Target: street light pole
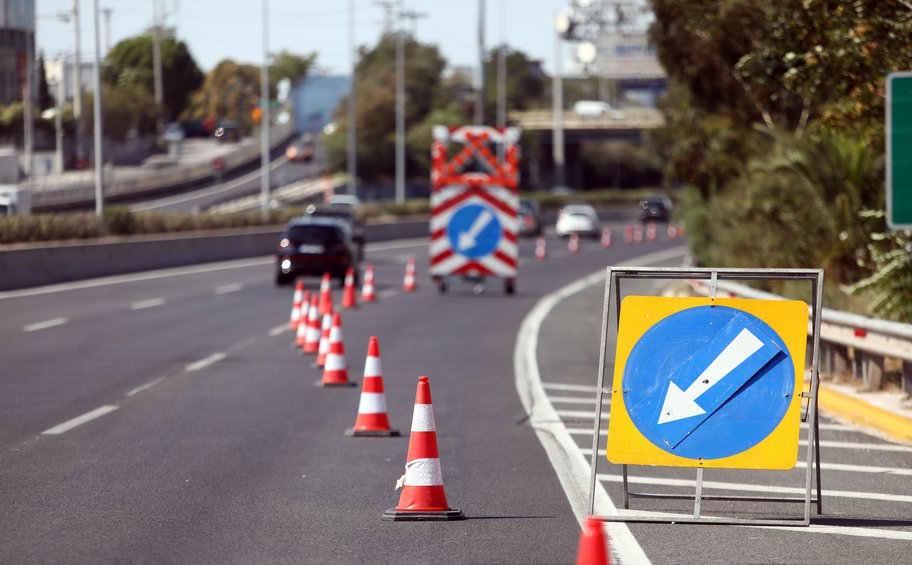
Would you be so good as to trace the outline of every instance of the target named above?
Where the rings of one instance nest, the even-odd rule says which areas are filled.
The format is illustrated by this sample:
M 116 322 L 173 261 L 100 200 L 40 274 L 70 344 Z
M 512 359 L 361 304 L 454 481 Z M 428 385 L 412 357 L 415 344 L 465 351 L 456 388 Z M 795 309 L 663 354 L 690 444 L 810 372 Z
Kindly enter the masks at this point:
M 154 20 L 153 29 L 153 77 L 154 95 L 157 119 L 156 118 L 157 133 L 161 134 L 163 130 L 163 88 L 161 50 L 161 40 L 162 10 L 160 4 L 160 0 L 153 0 L 153 16 Z
M 262 38 L 263 60 L 260 79 L 261 83 L 260 93 L 261 107 L 260 121 L 261 145 L 261 208 L 264 216 L 269 213 L 270 173 L 269 169 L 270 157 L 270 144 L 269 71 L 268 36 L 268 0 L 263 0 L 262 25 Z
M 102 96 L 100 74 L 100 29 L 98 0 L 93 0 L 94 16 L 95 53 L 93 61 L 93 84 L 94 94 L 93 98 L 94 120 L 94 158 L 95 180 L 96 213 L 99 217 L 103 216 L 104 210 L 103 177 L 103 163 L 102 140 L 103 135 L 102 124 Z
M 405 203 L 405 101 L 404 74 L 404 31 L 400 22 L 396 40 L 396 114 L 395 181 L 395 197 L 397 204 Z
M 83 113 L 82 108 L 83 104 L 82 91 L 80 47 L 81 39 L 80 33 L 79 0 L 73 0 L 73 6 L 72 15 L 74 26 L 74 44 L 73 75 L 74 87 L 73 96 L 74 100 L 73 104 L 74 118 L 76 125 L 76 154 L 77 160 L 81 160 L 85 155 L 83 146 L 84 138 L 84 127 L 82 117 Z
M 357 128 L 356 121 L 357 117 L 356 108 L 356 73 L 357 59 L 355 33 L 355 11 L 354 0 L 349 0 L 348 4 L 349 32 L 349 49 L 351 57 L 351 84 L 349 93 L 348 108 L 347 163 L 347 174 L 348 178 L 347 189 L 348 193 L 352 195 L 357 194 Z
M 554 52 L 554 75 L 552 81 L 553 130 L 552 141 L 552 156 L 554 164 L 554 186 L 562 188 L 565 184 L 565 162 L 563 116 L 563 91 L 562 87 L 561 48 L 562 33 L 566 32 L 568 25 L 565 21 L 566 16 L 558 15 L 555 19 Z

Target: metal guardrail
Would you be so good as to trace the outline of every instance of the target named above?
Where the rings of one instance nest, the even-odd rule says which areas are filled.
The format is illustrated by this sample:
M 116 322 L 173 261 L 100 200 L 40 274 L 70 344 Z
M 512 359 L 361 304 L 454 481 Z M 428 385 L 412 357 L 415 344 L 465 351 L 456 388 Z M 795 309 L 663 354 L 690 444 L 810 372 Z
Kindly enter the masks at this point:
M 139 194 L 169 187 L 205 180 L 213 176 L 212 163 L 207 162 L 165 169 L 149 175 L 105 179 L 105 197 L 112 198 L 133 194 Z M 94 179 L 86 182 L 78 182 L 63 188 L 52 188 L 32 191 L 32 207 L 37 208 L 61 206 L 69 204 L 94 201 Z M 238 150 L 222 156 L 226 170 L 238 168 L 249 164 L 260 157 L 260 144 L 241 145 Z M 294 133 L 294 125 L 290 123 L 276 126 L 271 130 L 271 148 L 274 149 L 287 141 Z
M 821 371 L 827 373 L 851 373 L 854 378 L 862 380 L 866 391 L 879 391 L 883 386 L 885 360 L 892 359 L 901 363 L 901 386 L 903 391 L 912 397 L 912 324 L 893 322 L 831 309 L 823 308 L 821 312 Z M 732 297 L 770 300 L 785 299 L 781 296 L 757 290 L 741 284 L 720 280 L 717 284 L 717 296 L 720 290 Z M 702 294 L 708 291 L 708 285 L 702 281 L 692 281 L 691 286 L 698 292 Z

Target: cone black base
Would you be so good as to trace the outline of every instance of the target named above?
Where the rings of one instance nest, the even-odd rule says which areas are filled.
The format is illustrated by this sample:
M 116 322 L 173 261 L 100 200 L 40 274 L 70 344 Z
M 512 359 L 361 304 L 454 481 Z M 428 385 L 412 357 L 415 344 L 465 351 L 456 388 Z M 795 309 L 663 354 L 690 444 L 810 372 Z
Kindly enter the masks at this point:
M 350 429 L 345 432 L 345 435 L 352 437 L 396 437 L 400 436 L 400 432 L 394 429 L 388 430 L 358 430 Z
M 334 383 L 325 383 L 320 380 L 315 382 L 315 386 L 320 387 L 342 388 L 347 387 L 352 387 L 356 386 L 356 382 Z
M 394 508 L 389 508 L 382 516 L 382 520 L 387 521 L 452 521 L 465 519 L 464 513 L 459 509 L 451 509 L 443 511 L 399 511 Z

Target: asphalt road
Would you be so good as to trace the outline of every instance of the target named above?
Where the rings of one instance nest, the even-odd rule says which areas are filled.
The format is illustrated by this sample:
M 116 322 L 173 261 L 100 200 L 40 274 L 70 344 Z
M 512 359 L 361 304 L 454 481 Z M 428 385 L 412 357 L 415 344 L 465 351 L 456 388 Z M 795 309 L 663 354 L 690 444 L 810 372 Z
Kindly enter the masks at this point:
M 402 438 L 350 438 L 344 435 L 356 417 L 360 388 L 326 389 L 313 386 L 321 372 L 292 348 L 288 325 L 292 288 L 273 286 L 270 257 L 0 294 L 0 563 L 571 563 L 575 558 L 581 512 L 527 419 L 516 389 L 514 355 L 519 325 L 544 296 L 607 265 L 678 247 L 680 240 L 621 244 L 618 229 L 610 250 L 586 240 L 575 256 L 552 238 L 547 262 L 533 260 L 533 241 L 523 240 L 516 296 L 505 296 L 500 280 L 489 280 L 485 294 L 474 296 L 471 285 L 456 280 L 446 295 L 439 295 L 425 276 L 426 240 L 369 245 L 366 259 L 375 265 L 379 302 L 342 313 L 349 378 L 359 383 L 369 336 L 379 337 L 389 418 Z M 715 526 L 631 525 L 632 542 L 614 525 L 612 546 L 621 563 L 638 554 L 655 563 L 682 562 L 897 563 L 909 555 L 912 527 L 908 519 L 910 451 L 884 449 L 885 443 L 838 426 L 823 431 L 827 442 L 853 441 L 856 447 L 827 446 L 824 461 L 867 468 L 865 472 L 824 467 L 825 487 L 844 494 L 827 497 L 821 531 Z M 548 394 L 581 455 L 591 447 L 592 404 L 602 300 L 598 283 L 561 301 L 542 323 L 537 355 Z M 466 521 L 442 523 L 381 522 L 381 513 L 399 501 L 394 485 L 404 469 L 417 376 L 430 376 L 444 483 L 449 503 L 465 512 Z M 401 291 L 405 261 L 410 254 L 419 258 L 419 292 Z M 617 473 L 606 465 L 601 483 L 618 505 Z M 748 485 L 757 478 L 746 473 L 723 480 Z

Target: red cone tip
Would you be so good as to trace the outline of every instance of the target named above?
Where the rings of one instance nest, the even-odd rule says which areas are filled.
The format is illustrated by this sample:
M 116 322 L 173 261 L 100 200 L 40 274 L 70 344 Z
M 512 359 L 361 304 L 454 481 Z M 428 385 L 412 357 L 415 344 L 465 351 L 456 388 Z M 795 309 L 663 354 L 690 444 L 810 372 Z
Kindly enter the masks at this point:
M 432 404 L 431 395 L 429 384 L 429 377 L 425 376 L 420 376 L 416 394 L 415 404 Z
M 334 312 L 333 315 L 332 321 L 332 325 L 333 327 L 337 327 L 341 325 L 341 320 L 340 313 L 338 312 Z
M 369 341 L 369 345 L 368 349 L 367 356 L 372 357 L 379 357 L 380 353 L 378 339 L 376 336 L 371 336 Z

